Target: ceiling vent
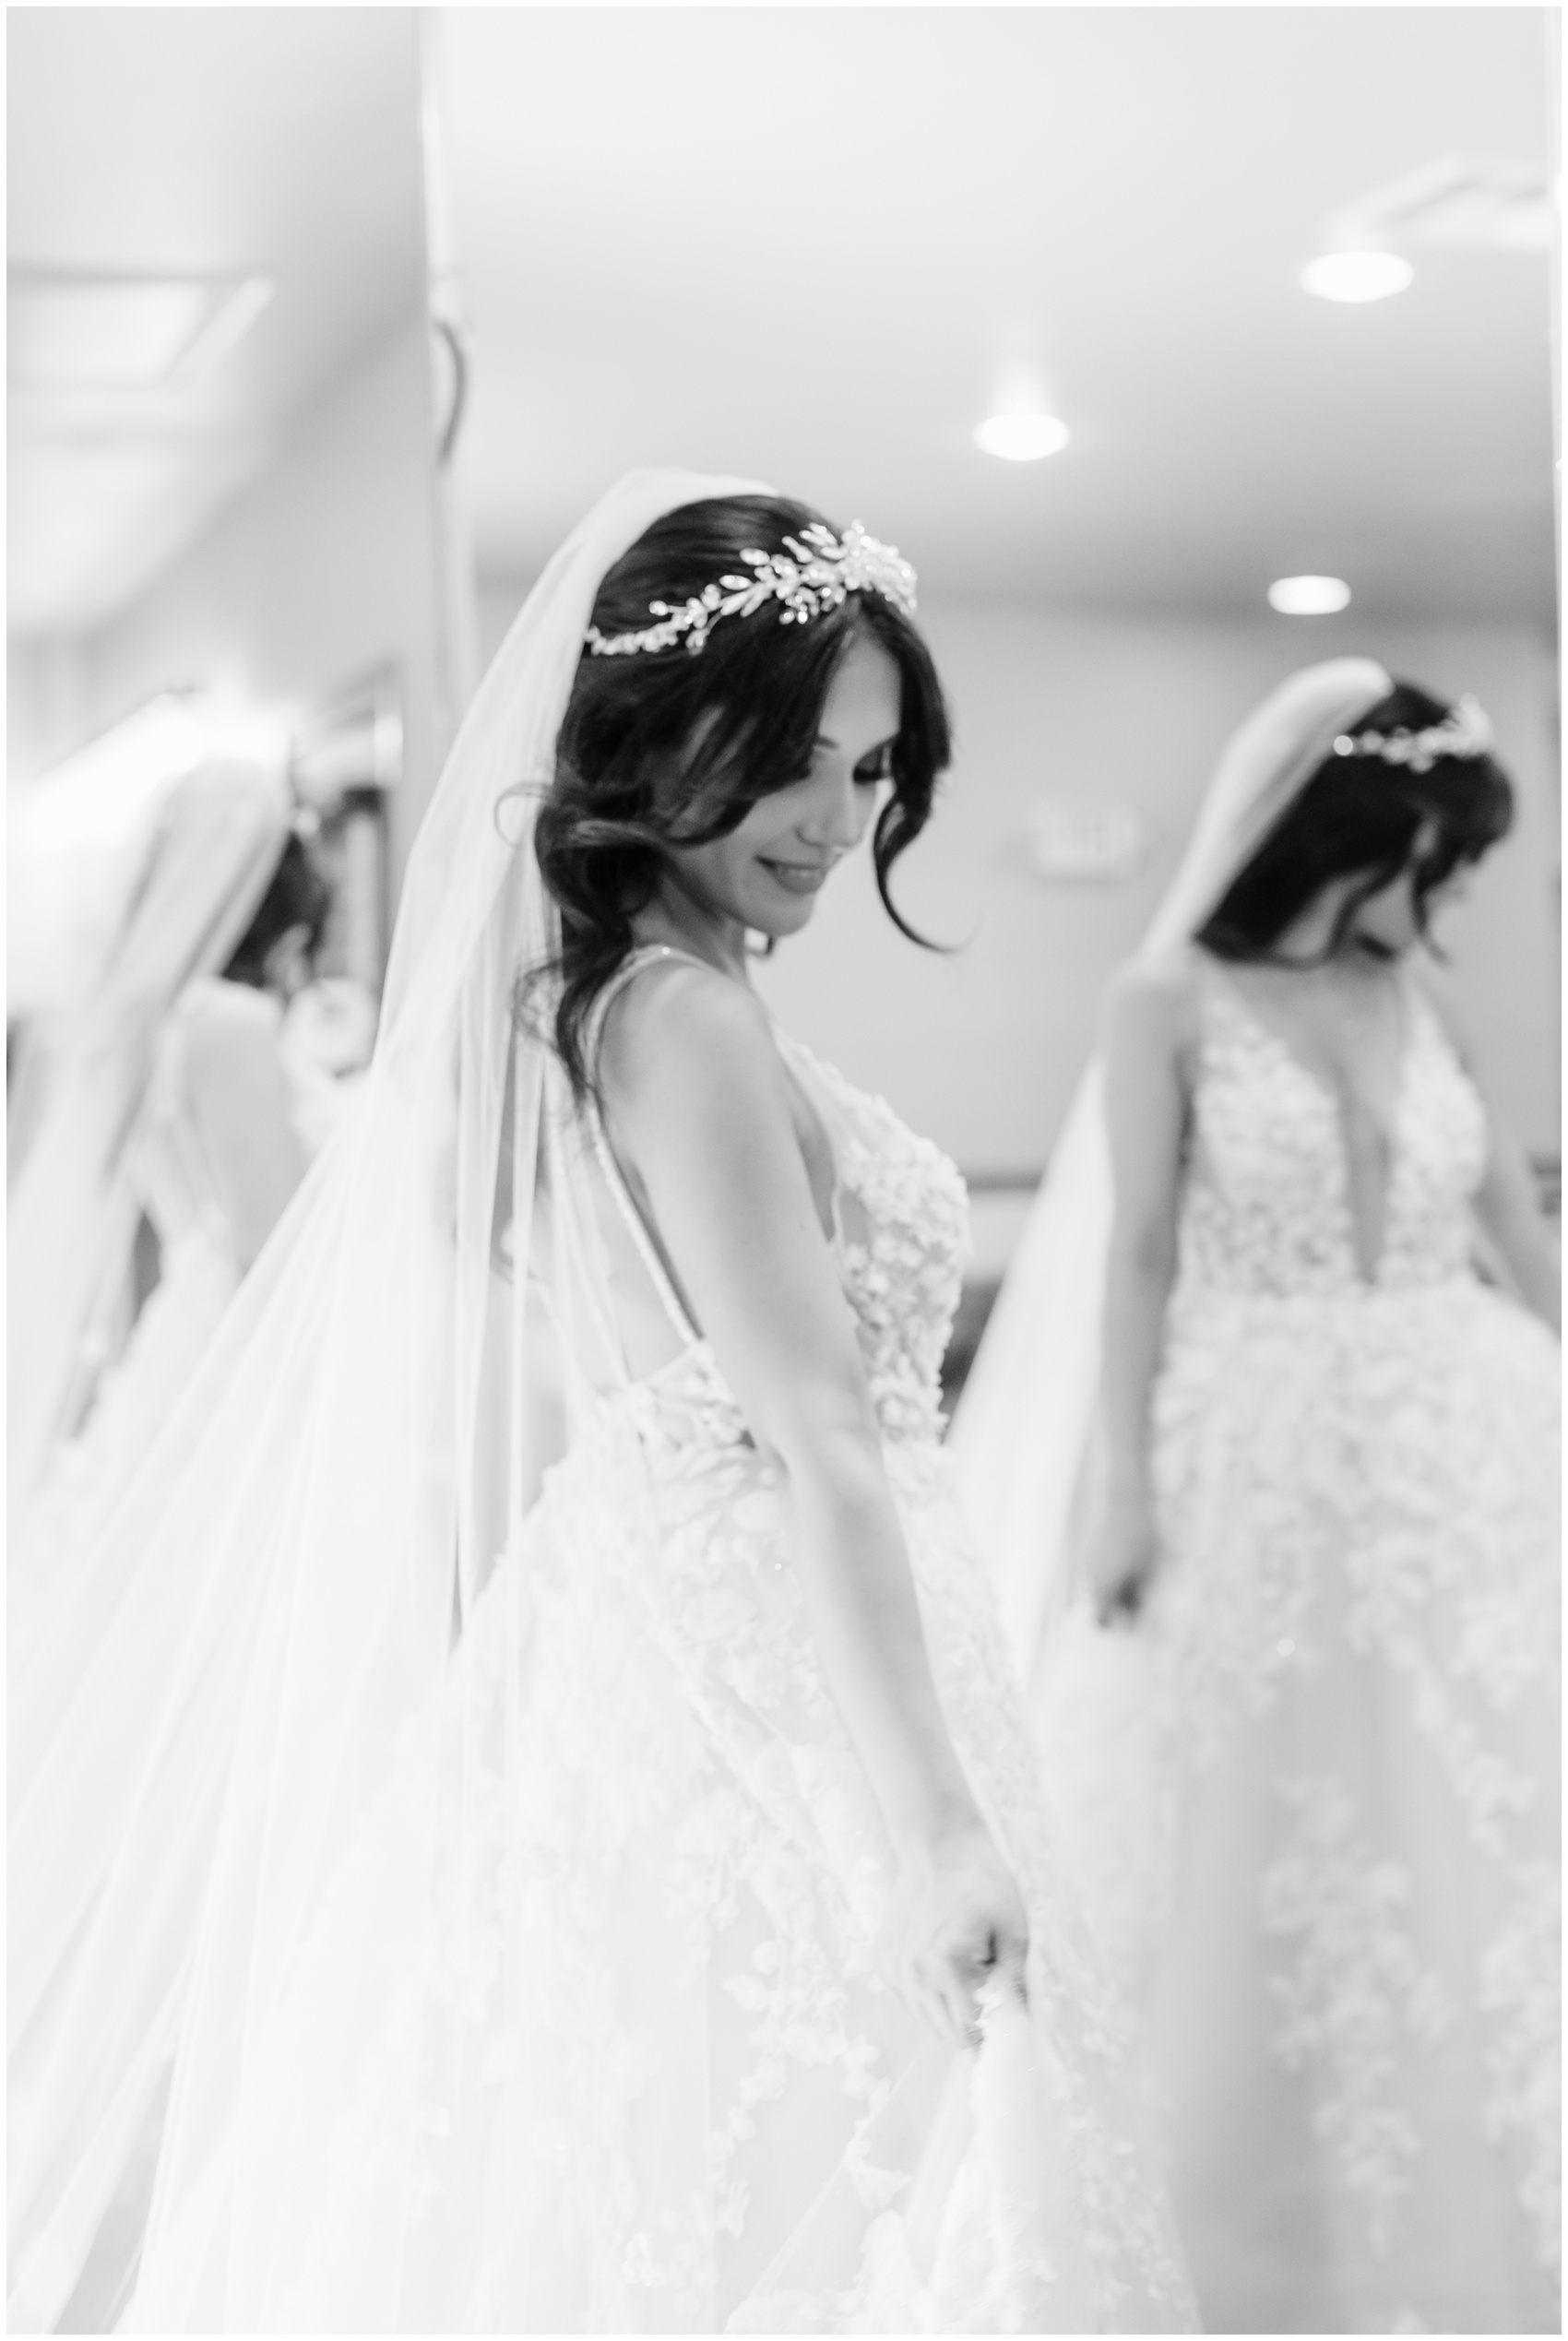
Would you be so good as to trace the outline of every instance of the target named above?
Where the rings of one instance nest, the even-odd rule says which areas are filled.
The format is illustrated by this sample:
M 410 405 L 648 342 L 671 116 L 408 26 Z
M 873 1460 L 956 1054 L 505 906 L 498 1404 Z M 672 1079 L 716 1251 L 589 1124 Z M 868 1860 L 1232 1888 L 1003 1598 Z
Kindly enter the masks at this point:
M 11 273 L 7 286 L 7 377 L 14 386 L 33 391 L 148 391 L 204 373 L 232 348 L 271 299 L 273 285 L 264 277 L 209 279 L 73 274 L 24 269 Z
M 1440 158 L 1350 203 L 1329 222 L 1324 242 L 1337 249 L 1399 249 L 1417 246 L 1496 251 L 1545 251 L 1550 246 L 1554 212 L 1552 192 L 1545 171 L 1531 165 L 1449 156 Z

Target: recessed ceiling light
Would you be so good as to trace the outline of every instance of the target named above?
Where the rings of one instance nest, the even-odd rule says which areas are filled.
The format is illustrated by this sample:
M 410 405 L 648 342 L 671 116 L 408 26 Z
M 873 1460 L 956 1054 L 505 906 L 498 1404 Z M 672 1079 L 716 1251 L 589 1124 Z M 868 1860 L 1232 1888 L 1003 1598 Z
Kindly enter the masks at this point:
M 995 414 L 981 422 L 974 430 L 974 442 L 982 451 L 1006 460 L 1021 462 L 1036 461 L 1057 452 L 1068 443 L 1070 432 L 1058 417 L 1036 412 L 1005 412 Z
M 1277 579 L 1268 588 L 1267 600 L 1276 611 L 1285 614 L 1299 615 L 1331 614 L 1346 609 L 1351 599 L 1350 588 L 1344 580 L 1333 576 L 1307 575 Z
M 1300 281 L 1306 291 L 1321 298 L 1346 303 L 1364 303 L 1386 298 L 1409 287 L 1415 274 L 1409 262 L 1396 253 L 1370 250 L 1348 250 L 1323 254 L 1301 270 Z

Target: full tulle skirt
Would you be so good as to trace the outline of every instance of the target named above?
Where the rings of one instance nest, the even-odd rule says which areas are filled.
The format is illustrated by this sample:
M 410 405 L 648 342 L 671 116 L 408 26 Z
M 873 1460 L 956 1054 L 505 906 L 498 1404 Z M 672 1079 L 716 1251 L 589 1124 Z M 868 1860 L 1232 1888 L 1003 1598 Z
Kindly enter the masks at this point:
M 1202 1293 L 1177 1310 L 1156 1403 L 1154 1457 L 1161 1529 L 1160 1574 L 1145 1616 L 1134 1628 L 1101 1632 L 1080 1615 L 1050 1653 L 1038 1710 L 1053 1805 L 1068 1858 L 1128 1989 L 1142 1993 L 1163 2110 L 1172 2197 L 1205 2325 L 1213 2331 L 1558 2331 L 1559 1803 L 1558 1347 L 1534 1319 L 1467 1279 L 1414 1290 L 1277 1299 Z
M 132 2325 L 135 2330 L 676 2331 L 1160 2331 L 1189 2328 L 1191 2298 L 1144 2147 L 1126 2037 L 1057 1882 L 1023 1715 L 979 1565 L 963 1535 L 941 1450 L 922 1441 L 888 1450 L 948 1719 L 975 1788 L 1025 1887 L 1033 1927 L 1028 2005 L 993 1988 L 978 2053 L 934 2039 L 879 1980 L 873 1952 L 893 1872 L 876 1807 L 821 1673 L 783 1537 L 778 1486 L 748 1444 L 668 1436 L 671 1385 L 608 1405 L 575 1444 L 486 1589 L 436 1698 L 408 1725 L 404 1752 L 327 1893 L 277 2026 L 255 2044 L 220 2121 L 202 2118 L 203 2076 L 178 2069 Z M 433 1890 L 410 1895 L 408 1877 L 427 1859 Z

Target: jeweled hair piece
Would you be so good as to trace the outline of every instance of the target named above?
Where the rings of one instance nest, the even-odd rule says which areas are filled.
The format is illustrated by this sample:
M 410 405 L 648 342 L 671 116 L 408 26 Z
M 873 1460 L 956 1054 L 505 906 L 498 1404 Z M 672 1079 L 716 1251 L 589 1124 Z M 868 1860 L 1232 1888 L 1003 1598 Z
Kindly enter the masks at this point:
M 679 607 L 657 600 L 647 605 L 656 624 L 645 629 L 607 637 L 595 624 L 588 627 L 584 641 L 593 656 L 623 656 L 670 649 L 683 639 L 687 652 L 700 653 L 714 624 L 722 618 L 749 616 L 769 600 L 778 602 L 780 624 L 804 624 L 859 591 L 875 591 L 911 617 L 916 612 L 916 572 L 896 549 L 870 536 L 858 519 L 837 540 L 825 523 L 812 522 L 796 537 L 786 537 L 781 554 L 744 548 L 739 555 L 751 574 L 725 574 Z
M 1333 753 L 1339 756 L 1374 757 L 1419 773 L 1427 771 L 1438 760 L 1448 757 L 1467 759 L 1488 755 L 1494 742 L 1491 722 L 1475 696 L 1466 694 L 1441 723 L 1415 731 L 1401 728 L 1385 733 L 1372 730 L 1338 735 L 1333 742 Z

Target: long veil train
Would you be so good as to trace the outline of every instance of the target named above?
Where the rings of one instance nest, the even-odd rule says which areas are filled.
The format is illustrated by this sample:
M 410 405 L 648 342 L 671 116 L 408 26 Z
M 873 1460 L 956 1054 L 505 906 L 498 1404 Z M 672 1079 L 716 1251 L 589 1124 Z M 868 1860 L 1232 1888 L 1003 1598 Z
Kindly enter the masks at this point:
M 374 1060 L 345 1127 L 308 1177 L 232 1308 L 196 1388 L 176 1411 L 112 1526 L 124 1589 L 112 1632 L 27 1785 L 10 1833 L 11 2323 L 14 2330 L 51 2330 L 65 2306 L 173 2074 L 143 2264 L 156 2266 L 162 2239 L 201 2227 L 216 2295 L 238 2299 L 267 2245 L 265 2203 L 232 2183 L 270 2114 L 267 2041 L 299 1953 L 374 1790 L 398 1764 L 426 1783 L 410 1806 L 434 1818 L 443 1752 L 407 1738 L 529 1483 L 516 1448 L 509 1475 L 481 1455 L 481 1424 L 507 1417 L 496 1383 L 520 1387 L 534 1278 L 492 1274 L 499 1213 L 509 1212 L 514 1257 L 529 1258 L 540 1123 L 552 1075 L 543 1050 L 515 1032 L 516 970 L 550 952 L 555 927 L 529 846 L 532 820 L 601 574 L 659 515 L 690 500 L 754 489 L 746 481 L 645 470 L 626 475 L 572 534 L 547 568 L 474 700 L 416 843 L 406 877 Z M 568 1404 L 603 1361 L 596 1239 L 564 1191 L 548 1216 L 548 1273 L 569 1364 Z M 432 1901 L 435 1851 L 431 1830 L 405 1847 L 388 1920 L 414 1929 Z M 389 2165 L 411 2166 L 416 2141 L 391 2121 L 380 2144 Z M 396 2294 L 398 2252 L 389 2238 L 385 2283 Z

